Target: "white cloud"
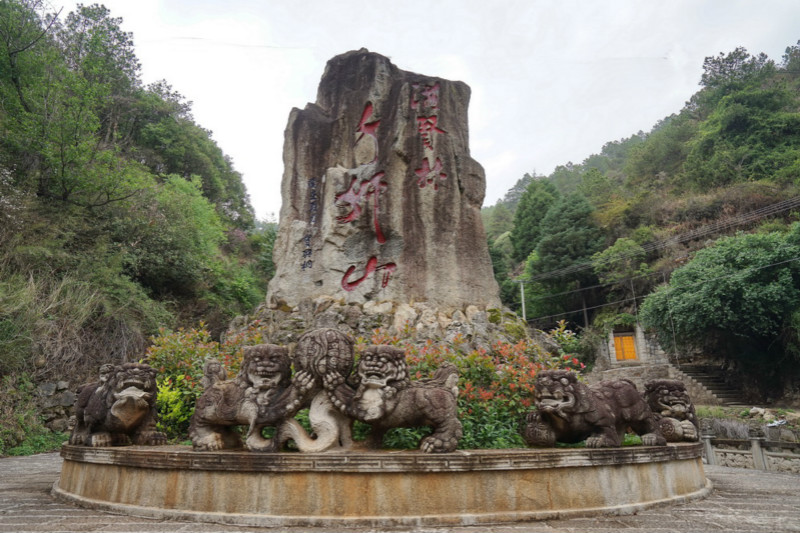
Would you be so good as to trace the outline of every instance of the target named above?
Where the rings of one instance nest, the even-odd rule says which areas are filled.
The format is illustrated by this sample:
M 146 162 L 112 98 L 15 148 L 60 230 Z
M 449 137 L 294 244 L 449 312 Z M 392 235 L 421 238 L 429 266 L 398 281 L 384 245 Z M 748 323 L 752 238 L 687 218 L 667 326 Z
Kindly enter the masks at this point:
M 451 0 L 423 3 L 339 0 L 335 2 L 319 0 L 258 2 L 251 0 L 105 0 L 112 15 L 124 18 L 123 29 L 133 31 L 145 83 L 164 78 L 194 103 L 194 116 L 214 137 L 242 173 L 258 216 L 279 212 L 283 133 L 290 110 L 313 100 L 326 61 L 337 54 L 364 47 L 387 56 L 401 69 L 463 81 L 473 88 L 470 112 L 471 155 L 485 167 L 487 175 L 487 205 L 495 202 L 526 172 L 548 173 L 558 164 L 581 161 L 606 143 L 650 128 L 660 119 L 679 110 L 698 88 L 703 58 L 744 45 L 752 53 L 765 52 L 775 60 L 799 38 L 796 21 L 800 19 L 800 3 L 793 0 L 673 0 L 669 2 L 548 0 Z

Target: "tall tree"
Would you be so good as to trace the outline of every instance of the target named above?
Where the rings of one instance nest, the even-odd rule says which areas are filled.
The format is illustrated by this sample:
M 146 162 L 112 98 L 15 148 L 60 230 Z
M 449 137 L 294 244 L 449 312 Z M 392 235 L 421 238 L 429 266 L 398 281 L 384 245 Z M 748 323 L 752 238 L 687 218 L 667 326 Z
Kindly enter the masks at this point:
M 58 24 L 55 37 L 69 68 L 80 75 L 96 88 L 103 88 L 105 93 L 96 110 L 101 122 L 101 139 L 107 144 L 113 142 L 121 129 L 127 130 L 130 125 L 122 124 L 133 102 L 135 90 L 140 86 L 140 65 L 135 53 L 132 34 L 121 29 L 122 19 L 113 17 L 105 6 L 95 4 L 88 7 L 78 3 L 77 10 L 68 14 L 63 24 Z
M 593 254 L 603 248 L 602 235 L 592 219 L 593 208 L 584 196 L 576 193 L 562 197 L 551 206 L 540 225 L 540 238 L 536 247 L 537 258 L 534 264 L 535 273 L 545 274 L 561 270 L 579 263 L 587 263 Z M 567 278 L 577 280 L 588 280 L 594 278 L 590 268 L 585 268 L 573 273 L 567 274 Z
M 518 261 L 523 261 L 537 245 L 542 235 L 541 224 L 550 209 L 561 195 L 549 180 L 538 179 L 530 183 L 521 198 L 514 216 L 514 226 L 511 232 L 511 240 L 514 250 L 514 258 Z

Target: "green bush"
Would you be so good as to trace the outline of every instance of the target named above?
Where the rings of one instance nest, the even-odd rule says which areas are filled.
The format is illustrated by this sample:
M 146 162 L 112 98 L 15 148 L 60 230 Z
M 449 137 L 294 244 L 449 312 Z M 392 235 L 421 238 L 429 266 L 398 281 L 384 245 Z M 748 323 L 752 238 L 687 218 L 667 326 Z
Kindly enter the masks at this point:
M 450 342 L 429 340 L 422 344 L 417 344 L 409 333 L 393 335 L 381 330 L 375 330 L 369 339 L 359 337 L 356 341 L 357 357 L 368 344 L 391 344 L 405 349 L 411 379 L 421 379 L 431 377 L 436 369 L 446 363 L 453 363 L 459 370 L 459 418 L 463 426 L 464 433 L 459 445 L 461 449 L 525 447 L 521 432 L 525 417 L 533 407 L 534 380 L 540 370 L 562 368 L 580 370 L 584 366 L 578 359 L 567 354 L 555 357 L 547 353 L 537 344 L 526 338 L 514 344 L 499 342 L 494 343 L 489 351 L 469 348 L 463 338 L 458 336 Z M 421 438 L 429 433 L 428 428 L 397 428 L 387 433 L 383 445 L 390 448 L 415 448 Z
M 463 338 L 457 337 L 451 341 L 415 343 L 410 331 L 397 335 L 378 329 L 368 337 L 357 337 L 355 346 L 356 360 L 369 344 L 388 344 L 404 348 L 411 378 L 416 380 L 431 377 L 437 368 L 448 362 L 455 365 L 459 372 L 459 416 L 465 429 L 460 448 L 504 448 L 525 446 L 519 431 L 526 415 L 532 408 L 535 376 L 540 370 L 562 368 L 581 370 L 584 364 L 570 354 L 551 356 L 528 338 L 513 344 L 497 341 L 489 351 L 469 348 Z M 204 361 L 209 357 L 219 359 L 231 378 L 238 371 L 244 346 L 267 342 L 261 324 L 256 321 L 247 329 L 221 343 L 212 340 L 204 325 L 194 329 L 162 332 L 160 336 L 155 337 L 144 361 L 158 370 L 160 427 L 173 441 L 185 438 L 196 399 L 202 392 L 201 380 Z M 428 428 L 399 428 L 388 431 L 383 444 L 391 448 L 416 448 L 421 437 L 429 433 Z M 365 438 L 369 431 L 369 425 L 355 423 L 354 436 L 357 440 Z M 573 336 L 563 327 L 559 333 L 564 344 L 569 346 Z M 307 413 L 297 418 L 308 427 Z
M 193 413 L 196 400 L 203 391 L 202 387 L 203 367 L 207 358 L 215 358 L 227 369 L 229 379 L 237 373 L 243 357 L 242 347 L 267 342 L 260 324 L 257 320 L 248 328 L 238 334 L 227 337 L 222 343 L 212 340 L 209 331 L 202 322 L 197 328 L 181 329 L 174 331 L 162 329 L 158 336 L 151 338 L 152 344 L 148 349 L 142 362 L 147 363 L 158 371 L 157 385 L 159 390 L 157 404 L 160 417 L 159 430 L 165 432 L 172 441 L 181 440 L 186 437 L 190 419 Z
M 36 362 L 40 374 L 63 379 L 81 379 L 88 375 L 93 375 L 100 364 L 109 362 L 109 355 L 121 359 L 144 350 L 147 336 L 158 330 L 156 325 L 171 322 L 172 316 L 165 307 L 147 296 L 141 287 L 114 270 L 112 266 L 81 264 L 76 269 L 58 276 L 24 275 L 0 266 L 0 374 L 33 370 Z
M 172 378 L 159 379 L 157 384 L 158 392 L 156 404 L 160 415 L 157 425 L 157 429 L 165 433 L 170 440 L 181 440 L 188 434 L 189 424 L 194 408 L 194 402 L 196 398 L 194 391 L 189 387 L 182 387 L 181 383 L 186 379 L 180 375 L 175 378 L 177 382 L 173 384 Z

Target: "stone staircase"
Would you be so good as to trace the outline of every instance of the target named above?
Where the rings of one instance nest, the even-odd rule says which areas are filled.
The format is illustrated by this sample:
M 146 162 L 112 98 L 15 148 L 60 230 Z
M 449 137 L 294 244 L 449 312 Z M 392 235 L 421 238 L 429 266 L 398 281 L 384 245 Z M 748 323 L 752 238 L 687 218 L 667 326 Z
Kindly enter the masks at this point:
M 747 403 L 743 396 L 739 390 L 727 384 L 724 378 L 724 372 L 717 368 L 704 365 L 681 365 L 679 371 L 701 385 L 711 394 L 719 400 L 720 405 L 735 407 L 746 407 Z

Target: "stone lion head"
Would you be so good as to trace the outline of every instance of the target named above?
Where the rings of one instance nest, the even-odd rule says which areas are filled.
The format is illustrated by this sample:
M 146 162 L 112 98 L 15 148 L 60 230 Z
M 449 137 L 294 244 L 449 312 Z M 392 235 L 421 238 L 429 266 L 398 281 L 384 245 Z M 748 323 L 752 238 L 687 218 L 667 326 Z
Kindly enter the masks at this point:
M 261 344 L 243 348 L 244 355 L 240 371 L 237 379 L 245 386 L 261 389 L 269 389 L 289 382 L 291 374 L 290 361 L 287 348 L 272 344 Z
M 578 380 L 574 372 L 563 370 L 549 370 L 538 373 L 534 385 L 535 389 L 534 398 L 537 408 L 542 414 L 549 414 L 565 419 L 572 413 L 581 411 L 581 405 L 585 400 L 584 387 Z
M 672 418 L 679 420 L 688 420 L 697 425 L 695 412 L 693 404 L 683 382 L 678 380 L 660 379 L 650 380 L 645 383 L 645 401 L 653 412 L 662 416 Z
M 409 376 L 404 351 L 397 347 L 385 345 L 371 345 L 366 348 L 359 360 L 357 373 L 361 386 L 371 388 L 384 388 L 388 387 L 401 388 L 409 383 Z
M 157 371 L 147 364 L 139 363 L 125 363 L 121 365 L 115 366 L 111 369 L 107 368 L 101 368 L 101 382 L 105 381 L 113 398 L 118 398 L 123 395 L 134 395 L 148 401 L 154 400 L 157 391 L 156 382 Z

